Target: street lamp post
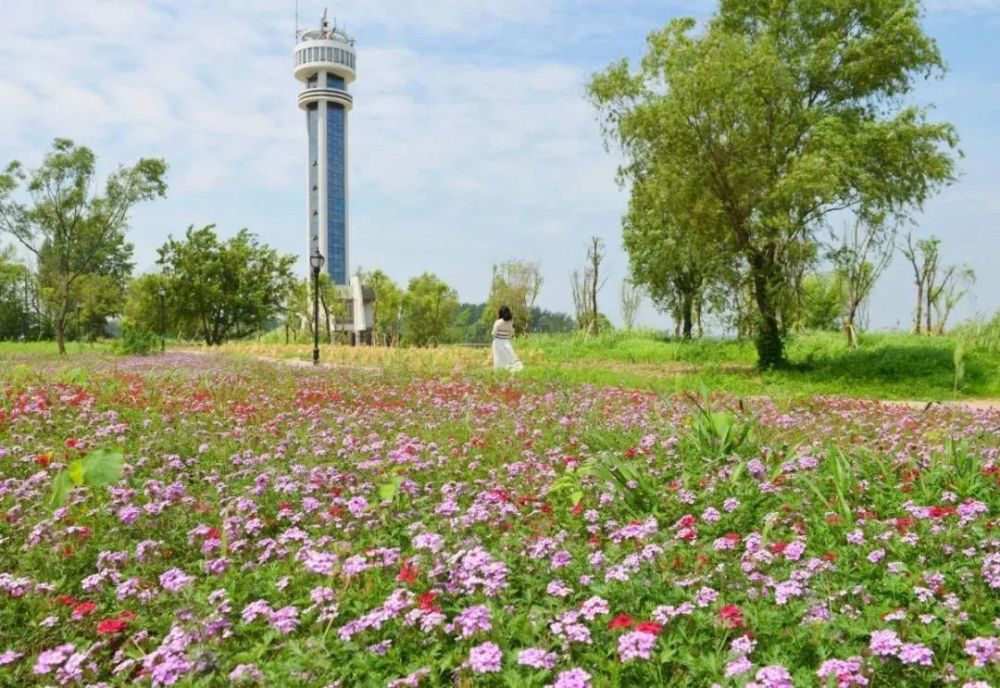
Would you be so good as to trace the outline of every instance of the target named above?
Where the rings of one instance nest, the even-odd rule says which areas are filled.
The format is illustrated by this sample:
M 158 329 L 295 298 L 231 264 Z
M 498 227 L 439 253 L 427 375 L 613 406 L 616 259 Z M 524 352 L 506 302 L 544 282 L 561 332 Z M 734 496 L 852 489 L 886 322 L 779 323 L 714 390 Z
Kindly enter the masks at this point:
M 165 287 L 161 286 L 158 288 L 159 304 L 159 331 L 161 342 L 161 352 L 165 352 L 165 328 L 164 323 L 165 301 L 166 292 Z
M 313 364 L 318 366 L 319 360 L 319 337 L 318 326 L 319 320 L 318 316 L 319 300 L 319 279 L 320 271 L 325 261 L 324 257 L 319 251 L 317 246 L 310 257 L 310 265 L 312 269 L 314 288 L 314 335 Z

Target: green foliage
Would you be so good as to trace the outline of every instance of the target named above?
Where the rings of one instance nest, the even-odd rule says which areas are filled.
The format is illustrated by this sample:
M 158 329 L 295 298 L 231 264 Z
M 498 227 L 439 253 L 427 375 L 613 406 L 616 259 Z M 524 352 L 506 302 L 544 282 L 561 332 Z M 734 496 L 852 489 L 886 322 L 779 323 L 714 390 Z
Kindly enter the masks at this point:
M 90 452 L 82 459 L 77 459 L 71 462 L 67 468 L 60 471 L 55 475 L 50 503 L 54 507 L 59 507 L 63 505 L 70 491 L 75 487 L 85 486 L 96 490 L 117 483 L 122 477 L 124 458 L 121 453 L 101 449 Z
M 843 282 L 838 272 L 806 275 L 802 283 L 800 298 L 801 310 L 798 321 L 802 328 L 813 330 L 839 331 L 845 313 L 846 297 Z
M 458 308 L 457 294 L 454 290 L 434 275 L 429 273 L 425 273 L 410 280 L 402 305 L 404 343 L 413 346 L 424 346 L 444 343 L 448 337 L 449 327 Z
M 522 260 L 509 260 L 493 266 L 490 291 L 485 308 L 481 315 L 482 327 L 491 334 L 493 324 L 498 316 L 499 309 L 503 306 L 509 307 L 513 314 L 513 323 L 516 333 L 523 334 L 530 330 L 532 310 L 539 294 L 543 281 L 539 264 Z
M 123 327 L 121 339 L 116 341 L 113 345 L 114 352 L 120 355 L 147 355 L 160 349 L 160 338 L 156 333 L 139 325 L 127 324 Z
M 726 411 L 712 411 L 711 401 L 707 388 L 702 385 L 700 402 L 696 397 L 689 396 L 697 409 L 692 422 L 693 437 L 699 456 L 714 461 L 723 460 L 739 452 L 749 439 L 753 425 L 748 422 L 741 422 L 735 413 Z
M 367 274 L 363 278 L 364 285 L 372 289 L 376 298 L 372 306 L 374 323 L 373 335 L 379 343 L 391 342 L 398 342 L 400 331 L 401 316 L 403 305 L 403 292 L 395 282 L 380 269 Z
M 283 312 L 287 292 L 292 281 L 293 256 L 280 254 L 275 250 L 259 242 L 254 234 L 244 228 L 226 241 L 220 241 L 212 224 L 196 230 L 191 225 L 182 240 L 169 239 L 159 250 L 158 262 L 168 283 L 168 300 L 172 315 L 181 321 L 197 323 L 199 336 L 209 345 L 219 344 L 231 338 L 240 338 L 261 330 L 268 321 Z
M 52 312 L 60 352 L 65 353 L 64 339 L 69 315 L 77 303 L 87 302 L 78 292 L 87 288 L 78 283 L 90 275 L 91 307 L 94 311 L 107 310 L 108 278 L 121 287 L 131 268 L 132 245 L 125 240 L 129 211 L 138 203 L 166 196 L 166 165 L 163 160 L 143 158 L 131 167 L 120 167 L 107 177 L 102 195 L 96 194 L 96 158 L 91 150 L 66 139 L 57 139 L 39 167 L 28 172 L 15 160 L 0 177 L 0 230 L 11 234 L 37 259 L 39 267 L 40 293 Z M 16 201 L 12 195 L 23 184 L 30 202 Z M 102 314 L 96 311 L 93 319 L 98 320 Z
M 688 232 L 736 260 L 745 269 L 754 293 L 759 365 L 765 369 L 785 364 L 780 313 L 806 263 L 815 255 L 816 233 L 830 214 L 848 208 L 862 217 L 904 217 L 953 176 L 952 150 L 958 143 L 953 126 L 927 122 L 927 108 L 901 105 L 917 79 L 943 69 L 936 43 L 922 31 L 919 0 L 794 0 L 772 3 L 732 0 L 723 3 L 702 32 L 693 19 L 677 19 L 648 37 L 648 51 L 635 72 L 626 59 L 614 63 L 590 82 L 589 95 L 601 113 L 608 141 L 622 148 L 626 158 L 619 175 L 641 194 L 644 181 L 655 180 L 669 225 Z
M 29 297 L 34 291 L 29 269 L 17 259 L 12 247 L 3 245 L 0 249 L 0 339 L 5 340 L 27 339 L 32 336 L 33 325 Z

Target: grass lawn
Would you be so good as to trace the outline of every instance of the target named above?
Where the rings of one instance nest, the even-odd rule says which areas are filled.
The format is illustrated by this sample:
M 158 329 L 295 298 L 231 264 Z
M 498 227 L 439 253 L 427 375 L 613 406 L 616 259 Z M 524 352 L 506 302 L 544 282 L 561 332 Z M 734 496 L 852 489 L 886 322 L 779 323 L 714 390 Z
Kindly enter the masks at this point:
M 666 393 L 698 389 L 705 384 L 709 389 L 742 396 L 792 397 L 830 395 L 892 400 L 933 401 L 1000 398 L 1000 352 L 972 348 L 964 354 L 964 375 L 956 391 L 954 357 L 956 337 L 927 337 L 898 333 L 861 334 L 858 349 L 848 349 L 841 334 L 810 331 L 788 339 L 789 368 L 764 373 L 755 368 L 756 353 L 752 342 L 708 339 L 685 341 L 668 339 L 651 332 L 614 332 L 595 336 L 573 335 L 535 335 L 519 338 L 515 346 L 527 365 L 522 376 L 532 380 L 649 389 Z M 354 347 L 321 345 L 322 363 L 418 377 L 488 378 L 492 375 L 489 349 L 452 346 L 424 349 Z M 305 344 L 262 344 L 238 341 L 212 350 L 248 358 L 311 360 L 312 346 Z M 24 363 L 57 357 L 54 343 L 0 344 L 0 358 Z M 68 344 L 68 356 L 111 354 L 107 343 Z

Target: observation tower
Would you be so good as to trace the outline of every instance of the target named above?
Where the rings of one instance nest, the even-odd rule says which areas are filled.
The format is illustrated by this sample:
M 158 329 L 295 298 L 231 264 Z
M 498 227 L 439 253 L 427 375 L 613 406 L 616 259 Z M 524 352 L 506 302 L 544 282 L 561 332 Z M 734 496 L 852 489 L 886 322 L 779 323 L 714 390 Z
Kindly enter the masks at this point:
M 324 257 L 327 272 L 332 282 L 339 285 L 349 285 L 349 239 L 347 181 L 347 146 L 348 114 L 354 103 L 347 86 L 355 80 L 355 42 L 344 31 L 328 24 L 325 10 L 319 28 L 298 33 L 295 49 L 295 78 L 304 85 L 297 102 L 306 114 L 308 141 L 308 212 L 309 256 L 317 247 Z

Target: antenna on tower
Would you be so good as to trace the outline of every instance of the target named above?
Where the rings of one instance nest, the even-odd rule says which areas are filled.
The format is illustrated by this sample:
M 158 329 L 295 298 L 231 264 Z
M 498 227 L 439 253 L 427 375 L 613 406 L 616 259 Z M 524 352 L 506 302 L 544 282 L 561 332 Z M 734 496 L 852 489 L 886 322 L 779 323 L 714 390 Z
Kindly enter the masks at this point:
M 321 25 L 324 30 L 328 27 L 327 14 L 328 10 L 325 7 L 324 10 L 321 21 Z

